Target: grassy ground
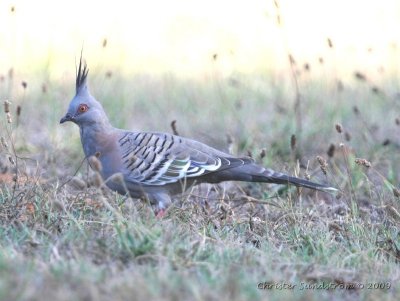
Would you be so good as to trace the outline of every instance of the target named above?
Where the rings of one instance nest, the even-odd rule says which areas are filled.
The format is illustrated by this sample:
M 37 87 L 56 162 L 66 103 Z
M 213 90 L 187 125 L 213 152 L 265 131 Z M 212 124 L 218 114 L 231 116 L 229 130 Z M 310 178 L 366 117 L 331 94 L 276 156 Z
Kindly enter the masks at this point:
M 0 237 L 0 300 L 254 300 L 398 300 L 400 289 L 399 192 L 396 187 L 399 181 L 399 89 L 397 76 L 384 74 L 380 82 L 370 80 L 369 75 L 358 73 L 339 79 L 321 63 L 317 70 L 293 64 L 294 72 L 245 75 L 235 73 L 227 79 L 212 71 L 201 79 L 186 79 L 169 75 L 153 77 L 145 75 L 119 76 L 115 70 L 92 72 L 89 81 L 92 92 L 104 105 L 113 123 L 119 127 L 171 132 L 170 122 L 175 119 L 179 134 L 199 140 L 240 155 L 251 154 L 260 164 L 338 187 L 341 191 L 336 195 L 271 185 L 228 183 L 194 188 L 177 200 L 164 219 L 156 219 L 149 206 L 143 201 L 126 199 L 105 189 L 84 163 L 77 128 L 73 125 L 58 125 L 73 94 L 73 78 L 54 83 L 46 73 L 26 78 L 5 76 L 0 83 L 1 99 L 9 99 L 13 122 L 9 124 L 5 113 L 1 112 Z M 21 80 L 26 80 L 27 87 L 20 86 Z M 311 76 L 312 72 L 319 72 L 321 76 Z M 21 106 L 20 116 L 16 112 L 17 106 Z

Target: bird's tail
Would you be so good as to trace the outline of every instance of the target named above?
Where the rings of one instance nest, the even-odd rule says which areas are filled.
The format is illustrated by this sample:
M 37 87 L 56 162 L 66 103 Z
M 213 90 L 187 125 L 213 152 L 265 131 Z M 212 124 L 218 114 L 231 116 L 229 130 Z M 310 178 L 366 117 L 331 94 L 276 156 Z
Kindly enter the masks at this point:
M 276 172 L 270 169 L 265 169 L 260 172 L 251 174 L 252 180 L 254 182 L 276 183 L 277 184 L 291 184 L 300 187 L 304 187 L 316 190 L 333 193 L 339 190 L 336 188 L 320 184 L 303 179 L 286 175 L 278 172 Z
M 230 164 L 214 172 L 211 172 L 203 176 L 203 179 L 198 179 L 200 182 L 217 183 L 225 181 L 234 181 L 257 182 L 267 183 L 286 184 L 291 184 L 300 187 L 305 187 L 311 189 L 332 193 L 338 191 L 336 188 L 313 182 L 303 179 L 286 175 L 261 166 L 256 164 L 251 160 L 231 158 L 225 158 L 229 160 Z M 240 164 L 234 164 L 232 163 L 242 163 Z
M 207 180 L 209 182 L 217 182 L 234 180 L 235 181 L 261 182 L 266 183 L 286 184 L 291 184 L 300 187 L 305 187 L 310 189 L 333 193 L 339 190 L 335 188 L 299 178 L 286 175 L 258 165 L 251 162 L 246 163 L 248 164 L 245 164 L 213 173 L 209 174 Z

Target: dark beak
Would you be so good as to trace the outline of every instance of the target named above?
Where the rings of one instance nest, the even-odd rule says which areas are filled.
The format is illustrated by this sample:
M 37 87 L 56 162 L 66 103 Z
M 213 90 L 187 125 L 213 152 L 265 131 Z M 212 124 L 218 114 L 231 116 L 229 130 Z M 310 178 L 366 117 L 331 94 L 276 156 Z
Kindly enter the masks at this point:
M 62 119 L 61 117 L 60 124 L 61 124 L 68 121 L 72 121 L 73 120 L 73 116 L 70 115 L 72 114 L 67 113 Z

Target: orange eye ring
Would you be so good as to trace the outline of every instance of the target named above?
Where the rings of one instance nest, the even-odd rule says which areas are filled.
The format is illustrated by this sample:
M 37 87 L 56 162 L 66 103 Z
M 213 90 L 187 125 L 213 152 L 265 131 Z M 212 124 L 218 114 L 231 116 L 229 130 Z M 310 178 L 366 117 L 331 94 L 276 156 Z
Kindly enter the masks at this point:
M 77 113 L 84 113 L 88 111 L 89 107 L 85 104 L 80 104 L 77 111 L 79 112 Z

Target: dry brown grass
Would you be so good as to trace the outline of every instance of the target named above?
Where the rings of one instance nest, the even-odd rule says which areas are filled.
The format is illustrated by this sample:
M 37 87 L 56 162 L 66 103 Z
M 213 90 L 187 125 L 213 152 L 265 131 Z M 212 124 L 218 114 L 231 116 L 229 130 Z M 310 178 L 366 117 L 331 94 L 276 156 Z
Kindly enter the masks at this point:
M 112 77 L 93 73 L 90 81 L 97 99 L 103 102 L 114 124 L 121 127 L 177 132 L 240 155 L 250 153 L 260 164 L 295 175 L 330 184 L 341 189 L 337 195 L 272 185 L 227 183 L 213 186 L 203 185 L 190 190 L 175 202 L 163 220 L 157 220 L 146 201 L 126 199 L 107 190 L 97 172 L 89 169 L 83 158 L 76 126 L 58 127 L 58 121 L 66 106 L 66 102 L 56 101 L 59 91 L 69 91 L 72 85 L 48 82 L 43 86 L 41 79 L 28 79 L 20 94 L 10 98 L 7 81 L 20 82 L 20 78 L 6 77 L 0 87 L 2 99 L 11 99 L 7 112 L 1 112 L 0 185 L 0 300 L 122 300 L 131 299 L 176 300 L 280 300 L 284 299 L 319 300 L 396 300 L 400 291 L 399 276 L 400 243 L 399 238 L 400 214 L 398 185 L 400 174 L 398 115 L 392 108 L 397 108 L 396 87 L 379 88 L 382 93 L 361 87 L 372 83 L 368 74 L 354 82 L 347 79 L 306 80 L 297 68 L 303 68 L 303 64 L 292 63 L 291 77 L 295 74 L 301 100 L 302 115 L 294 109 L 293 93 L 277 85 L 272 74 L 246 76 L 238 74 L 226 79 L 219 77 L 217 85 L 211 87 L 207 80 L 184 80 L 169 76 L 153 79 L 143 75 L 134 78 L 134 88 L 116 89 L 127 86 L 127 80 L 111 70 Z M 322 63 L 308 70 L 307 77 L 317 68 L 325 68 Z M 91 164 L 98 170 L 95 156 Z M 338 80 L 344 85 L 338 90 Z M 96 86 L 100 78 L 103 84 Z

